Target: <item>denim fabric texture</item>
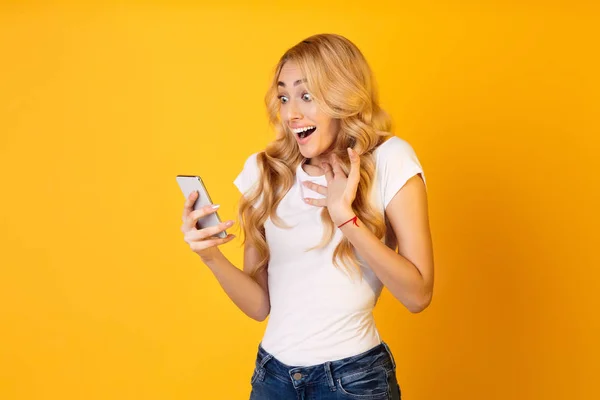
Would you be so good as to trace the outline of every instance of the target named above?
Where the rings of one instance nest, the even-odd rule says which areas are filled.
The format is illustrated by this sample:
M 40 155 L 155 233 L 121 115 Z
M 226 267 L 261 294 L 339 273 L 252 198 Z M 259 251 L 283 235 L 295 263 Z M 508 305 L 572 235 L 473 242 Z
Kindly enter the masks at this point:
M 310 366 L 292 366 L 282 363 L 269 353 L 259 344 L 255 368 L 251 378 L 252 389 L 249 400 L 401 400 L 401 391 L 396 379 L 396 366 L 394 358 L 388 346 L 384 341 L 380 344 L 365 352 L 354 356 Z

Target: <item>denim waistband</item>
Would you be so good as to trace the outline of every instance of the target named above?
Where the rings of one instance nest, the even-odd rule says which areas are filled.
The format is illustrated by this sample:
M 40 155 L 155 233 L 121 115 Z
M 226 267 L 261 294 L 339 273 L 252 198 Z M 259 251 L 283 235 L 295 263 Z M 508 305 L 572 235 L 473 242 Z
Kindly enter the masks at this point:
M 312 383 L 316 383 L 322 381 L 329 381 L 330 385 L 341 376 L 349 373 L 380 367 L 385 369 L 389 372 L 395 370 L 396 366 L 394 358 L 388 345 L 383 340 L 380 344 L 362 353 L 349 357 L 337 360 L 330 361 L 320 364 L 308 366 L 293 366 L 285 364 L 278 360 L 268 352 L 259 343 L 256 363 L 257 369 L 258 379 L 263 380 L 266 371 L 276 378 L 289 383 L 290 381 L 297 387 Z

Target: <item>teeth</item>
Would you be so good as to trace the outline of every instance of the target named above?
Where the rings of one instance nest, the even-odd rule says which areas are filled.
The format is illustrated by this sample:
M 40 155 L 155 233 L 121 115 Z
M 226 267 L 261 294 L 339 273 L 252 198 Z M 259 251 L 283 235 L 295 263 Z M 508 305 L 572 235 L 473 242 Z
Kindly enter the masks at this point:
M 298 134 L 304 132 L 313 128 L 317 128 L 314 126 L 307 126 L 302 128 L 292 129 L 292 131 L 296 134 Z

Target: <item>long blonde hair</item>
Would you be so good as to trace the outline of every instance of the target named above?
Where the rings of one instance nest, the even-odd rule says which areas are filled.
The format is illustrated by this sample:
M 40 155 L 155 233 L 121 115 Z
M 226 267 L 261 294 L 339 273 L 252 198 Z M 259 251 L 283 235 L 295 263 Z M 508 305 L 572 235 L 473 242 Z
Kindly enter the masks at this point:
M 240 226 L 244 233 L 244 243 L 248 240 L 257 250 L 260 256 L 259 264 L 252 275 L 267 267 L 270 255 L 265 235 L 264 224 L 268 217 L 280 228 L 289 228 L 276 214 L 277 207 L 294 182 L 296 169 L 303 159 L 292 133 L 279 117 L 278 78 L 284 64 L 289 61 L 296 63 L 306 78 L 306 85 L 321 111 L 332 118 L 340 120 L 340 129 L 333 146 L 333 151 L 342 162 L 342 169 L 348 175 L 350 163 L 346 148 L 351 146 L 361 157 L 360 181 L 352 208 L 365 226 L 381 239 L 385 233 L 384 215 L 371 204 L 369 195 L 373 184 L 375 169 L 374 150 L 391 136 L 391 121 L 387 113 L 379 107 L 377 91 L 370 67 L 360 50 L 349 40 L 339 35 L 331 34 L 319 34 L 307 38 L 286 51 L 277 64 L 271 84 L 266 94 L 265 99 L 270 122 L 276 133 L 276 139 L 268 144 L 265 150 L 256 155 L 260 179 L 252 192 L 241 198 L 238 211 Z M 344 237 L 334 250 L 332 262 L 338 269 L 340 260 L 348 272 L 350 264 L 362 275 L 359 261 L 349 240 Z M 326 247 L 333 239 L 335 227 L 325 206 L 320 215 L 325 228 L 321 242 L 310 250 Z M 260 206 L 254 208 L 260 198 Z

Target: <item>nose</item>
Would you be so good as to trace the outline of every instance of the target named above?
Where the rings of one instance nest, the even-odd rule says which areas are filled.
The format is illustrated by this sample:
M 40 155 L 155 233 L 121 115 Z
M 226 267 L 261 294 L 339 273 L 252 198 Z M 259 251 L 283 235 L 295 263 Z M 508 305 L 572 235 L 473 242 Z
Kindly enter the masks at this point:
M 300 119 L 303 117 L 301 111 L 298 106 L 298 105 L 295 100 L 290 100 L 288 104 L 287 111 L 287 117 L 288 121 L 292 121 Z

